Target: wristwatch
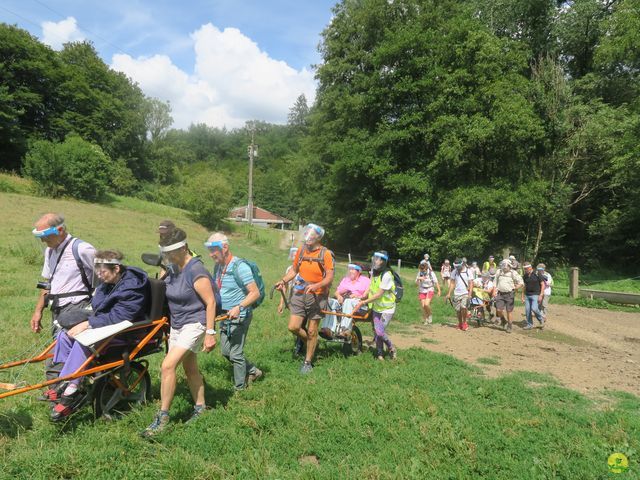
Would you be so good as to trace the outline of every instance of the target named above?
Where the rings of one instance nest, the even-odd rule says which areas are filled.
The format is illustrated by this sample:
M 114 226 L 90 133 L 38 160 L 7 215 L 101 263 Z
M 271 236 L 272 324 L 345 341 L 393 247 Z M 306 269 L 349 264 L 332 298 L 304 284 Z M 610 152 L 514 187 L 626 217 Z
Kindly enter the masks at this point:
M 216 335 L 217 333 L 217 331 L 216 330 L 212 328 L 213 329 L 207 329 L 205 332 L 206 334 L 211 335 Z

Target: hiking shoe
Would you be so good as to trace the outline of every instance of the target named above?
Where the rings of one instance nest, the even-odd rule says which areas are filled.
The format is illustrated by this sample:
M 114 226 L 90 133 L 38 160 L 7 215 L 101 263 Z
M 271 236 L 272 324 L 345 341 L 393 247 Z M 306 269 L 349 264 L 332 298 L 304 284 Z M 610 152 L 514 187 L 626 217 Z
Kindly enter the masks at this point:
M 247 386 L 264 376 L 263 371 L 262 371 L 256 367 L 255 372 L 247 376 Z
M 543 317 L 541 321 L 538 323 L 540 323 L 539 327 L 540 329 L 544 329 L 546 321 L 547 320 Z
M 310 362 L 304 361 L 300 369 L 300 374 L 305 375 L 309 373 L 313 370 L 313 366 Z
M 51 421 L 57 422 L 69 416 L 77 410 L 81 403 L 84 395 L 79 390 L 70 395 L 62 395 L 57 403 L 53 406 L 50 417 Z
M 505 328 L 505 331 L 508 333 L 512 333 L 512 324 L 510 324 L 508 323 Z
M 528 324 L 523 327 L 523 330 L 531 330 L 533 327 L 533 325 L 529 324 Z
M 166 428 L 169 423 L 170 417 L 166 412 L 159 411 L 154 418 L 153 422 L 140 434 L 144 438 L 149 438 L 154 436 L 160 433 Z
M 502 317 L 500 317 L 500 324 L 503 328 L 508 322 Z
M 467 331 L 469 327 L 469 326 L 467 322 L 465 322 L 467 321 L 463 322 L 460 328 L 462 329 L 460 330 Z
M 395 348 L 391 349 L 393 350 L 389 350 L 389 356 L 391 360 L 396 360 L 397 358 L 397 349 Z
M 294 349 L 294 356 L 302 356 L 305 349 L 305 344 L 300 338 L 296 338 Z
M 191 423 L 196 420 L 205 413 L 206 413 L 206 405 L 195 405 L 192 414 L 189 419 L 184 423 L 186 424 Z
M 61 384 L 52 386 L 53 387 L 47 390 L 39 397 L 37 397 L 37 401 L 43 401 L 58 402 L 60 399 L 67 385 L 67 382 L 62 382 Z

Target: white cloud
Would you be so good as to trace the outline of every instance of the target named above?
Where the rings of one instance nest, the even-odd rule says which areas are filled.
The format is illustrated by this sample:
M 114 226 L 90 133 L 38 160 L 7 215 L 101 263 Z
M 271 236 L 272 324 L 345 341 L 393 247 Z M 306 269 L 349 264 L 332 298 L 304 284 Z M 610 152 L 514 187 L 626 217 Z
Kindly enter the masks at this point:
M 82 33 L 78 28 L 75 18 L 70 16 L 59 22 L 54 22 L 46 21 L 41 23 L 43 35 L 42 38 L 43 43 L 50 45 L 54 50 L 61 50 L 64 43 L 70 42 L 81 41 L 85 39 L 84 35 Z
M 227 28 L 222 31 L 210 24 L 206 24 L 191 35 L 195 56 L 194 73 L 188 74 L 174 65 L 169 57 L 162 55 L 134 59 L 128 55 L 118 54 L 113 56 L 111 68 L 125 73 L 138 83 L 146 94 L 171 103 L 175 128 L 186 128 L 191 123 L 205 123 L 211 126 L 233 128 L 243 126 L 246 120 L 256 119 L 276 123 L 285 123 L 288 111 L 300 94 L 304 93 L 310 104 L 315 96 L 315 82 L 311 71 L 304 69 L 298 71 L 283 62 L 274 59 L 259 49 L 258 45 L 235 28 Z

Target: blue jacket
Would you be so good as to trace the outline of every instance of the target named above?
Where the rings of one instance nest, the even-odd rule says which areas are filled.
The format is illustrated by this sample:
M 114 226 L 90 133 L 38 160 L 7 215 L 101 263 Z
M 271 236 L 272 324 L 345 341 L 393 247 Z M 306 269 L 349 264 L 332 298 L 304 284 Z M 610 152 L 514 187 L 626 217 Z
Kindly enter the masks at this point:
M 88 319 L 91 328 L 97 328 L 118 323 L 126 320 L 134 322 L 144 320 L 149 307 L 151 294 L 149 281 L 146 272 L 134 267 L 126 267 L 120 281 L 114 285 L 104 283 L 97 288 L 92 299 L 93 314 Z

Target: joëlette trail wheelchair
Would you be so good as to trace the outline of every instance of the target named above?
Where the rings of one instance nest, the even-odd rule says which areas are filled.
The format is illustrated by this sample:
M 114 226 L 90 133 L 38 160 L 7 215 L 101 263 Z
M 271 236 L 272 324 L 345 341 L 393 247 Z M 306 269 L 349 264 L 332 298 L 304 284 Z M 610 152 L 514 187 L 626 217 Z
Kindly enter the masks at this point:
M 91 403 L 96 418 L 102 416 L 109 416 L 129 410 L 135 405 L 146 403 L 151 397 L 151 384 L 148 362 L 144 357 L 167 349 L 168 344 L 169 324 L 168 311 L 165 299 L 165 285 L 163 281 L 151 278 L 151 304 L 146 320 L 137 323 L 123 322 L 100 329 L 88 330 L 92 336 L 86 337 L 86 346 L 79 335 L 76 339 L 91 350 L 91 355 L 77 370 L 70 375 L 31 385 L 0 383 L 0 399 L 47 387 L 55 388 L 70 380 L 84 377 L 83 394 L 74 406 L 74 410 Z M 0 365 L 0 371 L 27 364 L 42 362 L 53 356 L 52 352 L 56 343 L 55 339 L 37 356 Z M 94 344 L 91 339 L 97 339 Z
M 367 322 L 371 324 L 372 318 L 370 310 L 347 313 L 342 312 L 342 307 L 335 298 L 329 298 L 329 310 L 322 310 L 321 312 L 324 316 L 319 326 L 318 336 L 327 342 L 342 344 L 342 351 L 345 356 L 358 355 L 363 352 L 363 345 L 362 334 L 357 323 Z M 295 338 L 294 355 L 301 354 L 304 349 L 301 339 Z M 282 297 L 286 308 L 289 308 L 288 301 L 285 293 L 278 289 Z M 271 291 L 270 298 L 272 298 L 276 287 L 274 286 Z M 302 326 L 306 331 L 306 320 Z

